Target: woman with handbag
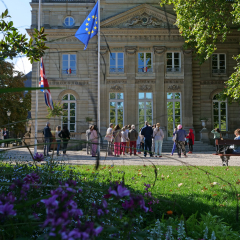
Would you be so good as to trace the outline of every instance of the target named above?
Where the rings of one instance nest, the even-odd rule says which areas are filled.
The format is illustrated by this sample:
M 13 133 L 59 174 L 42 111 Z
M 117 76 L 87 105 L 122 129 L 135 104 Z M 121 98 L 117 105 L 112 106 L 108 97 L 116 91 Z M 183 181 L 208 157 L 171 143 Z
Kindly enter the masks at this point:
M 63 126 L 63 130 L 61 130 L 61 131 L 58 135 L 62 140 L 63 138 L 63 155 L 66 155 L 66 153 L 68 142 L 70 139 L 70 133 L 68 129 L 67 130 L 67 126 Z

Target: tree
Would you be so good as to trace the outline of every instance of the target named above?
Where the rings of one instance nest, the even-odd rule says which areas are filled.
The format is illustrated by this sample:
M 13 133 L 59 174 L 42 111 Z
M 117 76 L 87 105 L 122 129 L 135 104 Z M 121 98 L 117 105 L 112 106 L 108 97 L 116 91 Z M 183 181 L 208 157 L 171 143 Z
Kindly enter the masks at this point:
M 53 111 L 51 108 L 47 107 L 48 114 L 47 117 L 49 119 L 53 117 L 54 119 L 54 127 L 55 125 L 55 117 L 59 117 L 57 118 L 60 119 L 60 117 L 64 115 L 65 112 L 63 110 L 63 106 L 60 102 L 58 103 L 53 103 L 53 108 L 54 106 Z
M 0 42 L 0 61 L 2 61 L 7 58 L 13 59 L 15 57 L 20 54 L 26 54 L 32 64 L 34 60 L 35 61 L 39 61 L 42 56 L 44 55 L 44 51 L 49 48 L 45 45 L 46 38 L 46 34 L 44 34 L 44 28 L 43 28 L 39 31 L 35 28 L 34 31 L 33 38 L 27 39 L 25 34 L 20 34 L 17 29 L 13 27 L 13 23 L 12 21 L 8 22 L 5 22 L 6 18 L 10 17 L 8 14 L 8 10 L 6 9 L 2 14 L 0 18 L 0 31 L 3 35 L 3 39 Z
M 9 124 L 8 129 L 10 126 L 14 126 L 14 130 L 16 134 L 21 133 L 19 132 L 25 133 L 25 122 L 27 118 L 28 112 L 31 108 L 31 95 L 29 91 L 24 97 L 24 92 L 17 92 L 13 93 L 13 92 L 8 93 L 4 92 L 6 93 L 1 93 L 0 98 L 0 107 L 1 111 L 0 116 L 0 129 L 4 126 L 7 127 L 8 121 L 7 111 L 9 110 L 11 111 L 11 115 L 9 120 Z M 22 73 L 15 70 L 13 64 L 5 61 L 0 61 L 0 89 L 17 88 L 24 88 L 24 82 L 26 79 Z M 18 101 L 22 98 L 23 102 Z M 17 122 L 14 125 L 13 122 Z
M 217 43 L 226 41 L 227 34 L 236 29 L 240 22 L 240 2 L 231 0 L 188 0 L 190 1 L 182 0 L 162 0 L 160 5 L 167 4 L 173 4 L 177 17 L 176 25 L 178 26 L 180 34 L 184 37 L 185 41 L 184 47 L 193 49 L 200 63 L 201 64 L 209 58 L 217 48 Z M 234 56 L 234 58 L 238 62 L 234 72 L 226 83 L 226 86 L 222 94 L 223 98 L 228 98 L 230 102 L 234 100 L 240 102 L 240 55 Z

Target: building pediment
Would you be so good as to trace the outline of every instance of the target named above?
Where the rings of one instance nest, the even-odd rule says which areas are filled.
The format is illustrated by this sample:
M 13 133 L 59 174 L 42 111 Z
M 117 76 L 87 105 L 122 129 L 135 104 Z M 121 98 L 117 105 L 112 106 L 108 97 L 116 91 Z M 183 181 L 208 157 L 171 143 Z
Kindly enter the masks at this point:
M 107 19 L 101 22 L 101 27 L 104 28 L 131 28 L 129 29 L 136 28 L 176 28 L 178 27 L 174 25 L 176 21 L 176 17 L 174 15 L 167 13 L 148 4 L 142 4 L 138 6 L 127 11 Z

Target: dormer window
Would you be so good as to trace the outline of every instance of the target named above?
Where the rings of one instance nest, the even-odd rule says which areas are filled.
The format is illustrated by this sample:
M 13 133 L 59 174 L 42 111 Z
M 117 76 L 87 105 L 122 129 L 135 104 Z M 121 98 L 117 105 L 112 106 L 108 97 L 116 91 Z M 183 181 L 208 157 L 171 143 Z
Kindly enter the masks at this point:
M 73 17 L 69 16 L 67 17 L 66 17 L 64 21 L 64 25 L 68 27 L 72 27 L 73 26 L 75 22 Z

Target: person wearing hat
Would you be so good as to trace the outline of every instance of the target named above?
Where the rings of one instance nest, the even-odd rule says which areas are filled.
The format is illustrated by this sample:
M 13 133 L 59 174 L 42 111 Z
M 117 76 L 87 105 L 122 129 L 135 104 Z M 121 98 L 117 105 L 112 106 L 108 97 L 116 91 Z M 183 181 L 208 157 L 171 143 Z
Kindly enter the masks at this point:
M 177 127 L 176 138 L 176 144 L 178 152 L 179 158 L 181 158 L 181 152 L 183 152 L 184 156 L 187 157 L 185 147 L 185 139 L 187 136 L 187 135 L 186 131 L 182 129 L 182 125 L 180 123 Z

